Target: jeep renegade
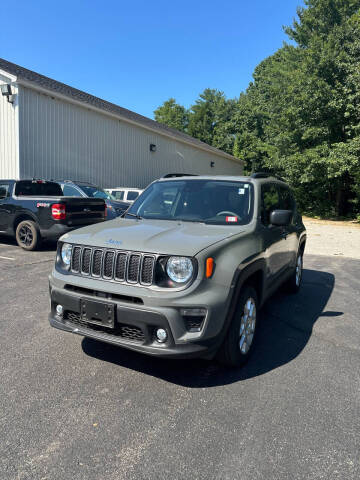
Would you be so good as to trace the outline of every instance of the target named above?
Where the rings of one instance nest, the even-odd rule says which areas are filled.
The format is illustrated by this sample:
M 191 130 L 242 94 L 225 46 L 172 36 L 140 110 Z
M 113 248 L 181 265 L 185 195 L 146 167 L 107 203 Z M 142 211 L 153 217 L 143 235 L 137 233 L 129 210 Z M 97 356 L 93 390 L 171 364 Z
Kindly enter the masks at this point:
M 79 229 L 63 235 L 58 243 L 55 265 L 50 278 L 51 311 L 49 318 L 51 325 L 56 328 L 107 342 L 151 355 L 170 358 L 215 357 L 229 366 L 240 366 L 246 361 L 254 347 L 259 324 L 259 310 L 269 296 L 283 284 L 294 294 L 300 288 L 306 233 L 291 190 L 282 180 L 261 173 L 246 177 L 216 176 L 168 176 L 151 183 L 122 217 L 108 222 Z

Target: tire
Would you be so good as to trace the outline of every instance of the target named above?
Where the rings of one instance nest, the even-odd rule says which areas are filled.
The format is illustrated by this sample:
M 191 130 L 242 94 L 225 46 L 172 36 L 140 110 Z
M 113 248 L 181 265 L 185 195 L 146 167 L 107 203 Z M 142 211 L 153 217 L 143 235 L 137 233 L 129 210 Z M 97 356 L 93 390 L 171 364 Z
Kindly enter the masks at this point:
M 231 367 L 239 367 L 245 364 L 252 352 L 254 348 L 259 319 L 258 310 L 258 298 L 255 290 L 252 286 L 248 286 L 241 292 L 236 309 L 224 341 L 217 354 L 217 360 L 224 365 Z M 251 310 L 251 316 L 248 315 L 249 309 Z M 247 314 L 247 320 L 245 317 Z
M 297 256 L 296 261 L 296 266 L 294 271 L 290 278 L 287 281 L 285 285 L 286 286 L 286 290 L 288 293 L 295 294 L 298 292 L 301 286 L 302 277 L 303 265 L 303 252 L 300 251 Z
M 19 246 L 25 250 L 29 251 L 34 250 L 39 247 L 41 242 L 41 238 L 39 230 L 35 222 L 30 220 L 24 220 L 17 225 L 16 232 L 16 240 Z

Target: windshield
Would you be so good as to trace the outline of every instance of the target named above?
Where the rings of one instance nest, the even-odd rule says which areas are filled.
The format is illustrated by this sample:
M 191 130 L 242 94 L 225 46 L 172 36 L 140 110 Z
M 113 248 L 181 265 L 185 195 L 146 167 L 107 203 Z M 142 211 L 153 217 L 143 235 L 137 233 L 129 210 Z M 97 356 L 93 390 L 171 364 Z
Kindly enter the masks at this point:
M 252 217 L 253 205 L 253 188 L 251 184 L 246 182 L 240 182 L 213 180 L 175 180 L 177 181 L 156 182 L 149 186 L 145 191 L 132 205 L 125 216 L 126 218 L 141 217 L 147 219 L 192 221 L 223 225 L 243 225 L 249 223 Z
M 105 199 L 110 200 L 116 200 L 116 198 L 112 195 L 111 194 L 106 192 L 102 189 L 98 187 L 83 185 L 79 185 L 79 186 L 84 192 L 88 197 Z

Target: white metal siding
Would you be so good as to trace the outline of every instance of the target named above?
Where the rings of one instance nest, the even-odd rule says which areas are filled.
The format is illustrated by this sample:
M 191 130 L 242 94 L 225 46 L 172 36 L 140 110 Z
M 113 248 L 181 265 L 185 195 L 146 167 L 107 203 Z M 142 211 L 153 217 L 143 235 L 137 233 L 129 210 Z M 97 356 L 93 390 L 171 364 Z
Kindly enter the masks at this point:
M 15 98 L 14 104 L 12 104 L 7 101 L 7 97 L 0 94 L 0 178 L 6 179 L 17 178 L 19 174 L 18 165 L 18 94 Z M 10 79 L 6 79 L 4 76 L 0 75 L 0 84 L 9 83 Z M 13 93 L 17 93 L 17 89 L 12 86 Z
M 156 178 L 170 172 L 183 172 L 209 174 L 241 174 L 242 170 L 241 164 L 141 128 L 101 113 L 40 93 L 28 88 L 22 87 L 22 101 L 20 115 L 20 178 L 29 177 L 83 180 L 99 184 L 105 187 L 128 186 L 143 187 Z M 156 152 L 150 152 L 150 143 L 156 144 Z M 215 167 L 211 167 L 209 162 L 215 162 Z

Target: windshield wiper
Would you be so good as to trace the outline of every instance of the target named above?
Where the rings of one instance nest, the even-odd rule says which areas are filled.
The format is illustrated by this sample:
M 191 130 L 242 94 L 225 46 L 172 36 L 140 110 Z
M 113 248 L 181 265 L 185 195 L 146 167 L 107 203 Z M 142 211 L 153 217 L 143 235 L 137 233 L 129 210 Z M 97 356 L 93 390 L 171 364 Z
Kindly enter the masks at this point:
M 128 212 L 125 212 L 124 214 L 125 218 L 127 214 L 128 215 L 136 218 L 137 219 L 142 219 L 142 217 L 137 214 L 132 213 Z

